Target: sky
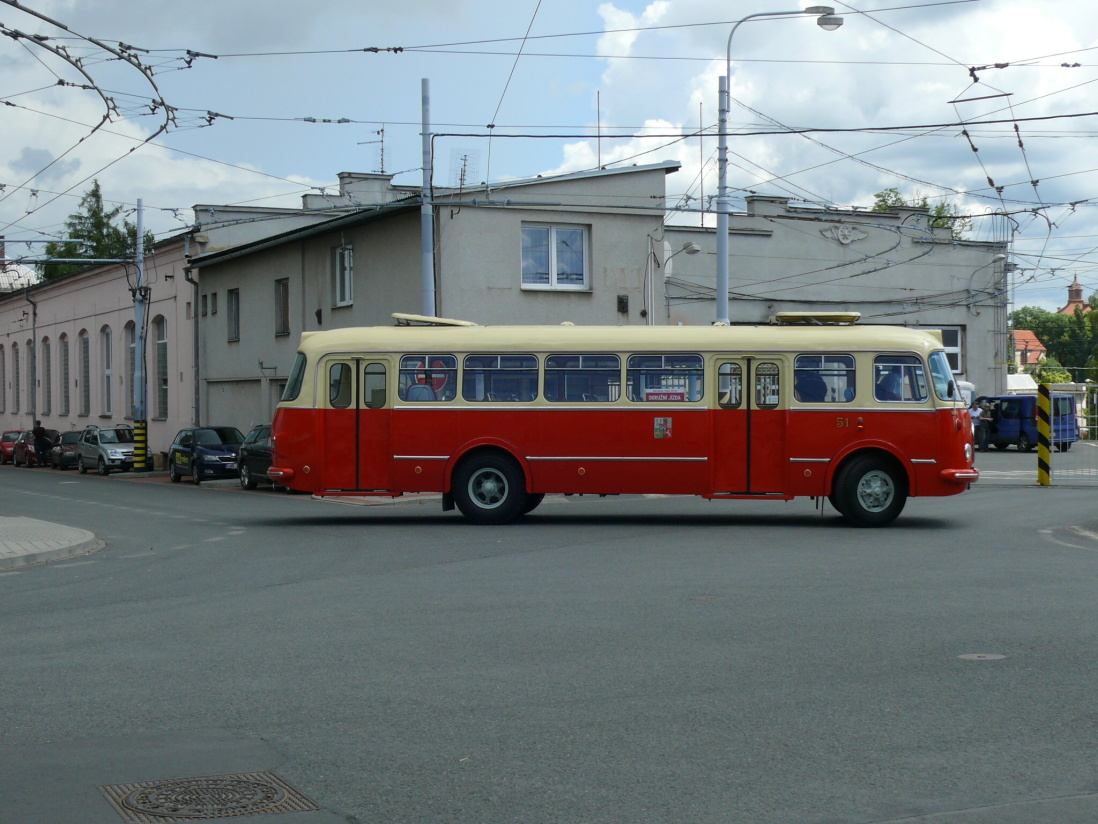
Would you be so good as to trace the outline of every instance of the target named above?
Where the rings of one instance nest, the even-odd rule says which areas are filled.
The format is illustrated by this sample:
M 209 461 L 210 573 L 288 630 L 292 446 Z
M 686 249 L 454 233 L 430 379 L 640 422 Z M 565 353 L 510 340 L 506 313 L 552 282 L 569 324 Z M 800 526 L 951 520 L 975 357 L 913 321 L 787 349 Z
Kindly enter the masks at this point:
M 304 194 L 336 190 L 339 172 L 385 172 L 400 186 L 422 184 L 423 80 L 428 81 L 435 185 L 448 186 L 674 160 L 683 166 L 667 180 L 672 223 L 710 224 L 717 185 L 717 89 L 735 22 L 757 13 L 802 10 L 806 0 L 433 0 L 404 3 L 373 0 L 192 0 L 186 4 L 161 0 L 0 0 L 0 229 L 11 256 L 35 254 L 41 240 L 64 235 L 64 223 L 94 179 L 131 220 L 140 197 L 146 227 L 165 238 L 191 225 L 195 203 L 298 207 Z M 1098 290 L 1098 102 L 1098 5 L 1091 0 L 832 0 L 845 25 L 827 33 L 802 14 L 745 21 L 731 38 L 730 184 L 736 211 L 747 193 L 782 196 L 805 205 L 872 208 L 875 194 L 889 188 L 972 217 L 969 239 L 1010 241 L 1014 304 L 1059 308 L 1076 278 L 1087 296 Z

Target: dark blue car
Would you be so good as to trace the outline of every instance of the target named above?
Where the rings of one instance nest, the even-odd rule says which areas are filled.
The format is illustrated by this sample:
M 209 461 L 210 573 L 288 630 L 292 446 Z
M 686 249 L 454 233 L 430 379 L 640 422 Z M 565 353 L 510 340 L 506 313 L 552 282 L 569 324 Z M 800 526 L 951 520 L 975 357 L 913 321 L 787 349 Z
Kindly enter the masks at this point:
M 1037 398 L 1033 395 L 1007 395 L 980 398 L 989 402 L 992 419 L 988 444 L 1002 450 L 1013 444 L 1020 451 L 1029 451 L 1037 445 L 1038 438 L 1037 417 Z M 1051 440 L 1054 447 L 1060 451 L 1067 451 L 1075 441 L 1080 440 L 1074 397 L 1066 394 L 1053 394 L 1050 399 L 1051 409 Z
M 238 478 L 237 456 L 244 437 L 236 427 L 212 426 L 187 428 L 177 434 L 168 452 L 168 468 L 171 481 L 177 482 L 187 474 L 196 485 L 207 479 L 222 478 Z

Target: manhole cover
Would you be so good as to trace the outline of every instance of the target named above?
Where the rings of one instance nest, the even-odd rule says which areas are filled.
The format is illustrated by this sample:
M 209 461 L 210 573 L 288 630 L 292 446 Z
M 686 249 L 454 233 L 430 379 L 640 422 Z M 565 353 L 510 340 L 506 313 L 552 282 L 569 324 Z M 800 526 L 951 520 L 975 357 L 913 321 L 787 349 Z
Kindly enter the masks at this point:
M 241 816 L 317 810 L 318 806 L 270 772 L 261 772 L 176 779 L 128 784 L 102 785 L 101 791 L 125 820 L 134 824 L 153 824 L 157 822 L 205 820 Z

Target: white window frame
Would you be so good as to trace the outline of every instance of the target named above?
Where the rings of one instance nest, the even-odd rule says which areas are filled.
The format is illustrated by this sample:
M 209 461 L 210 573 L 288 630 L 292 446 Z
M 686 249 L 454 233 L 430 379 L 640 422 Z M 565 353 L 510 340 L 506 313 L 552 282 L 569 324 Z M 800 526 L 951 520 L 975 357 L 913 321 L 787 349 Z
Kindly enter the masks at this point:
M 41 362 L 43 375 L 42 380 L 43 415 L 52 415 L 52 375 L 51 352 L 51 343 L 48 337 L 41 340 Z
M 70 358 L 69 339 L 67 335 L 62 335 L 59 340 L 60 348 L 59 356 L 60 364 L 61 408 L 59 414 L 67 417 L 70 413 Z
M 80 408 L 77 416 L 88 417 L 91 411 L 91 386 L 90 376 L 91 372 L 90 353 L 90 341 L 88 333 L 82 330 L 78 335 L 80 382 Z
M 522 289 L 540 291 L 591 291 L 590 262 L 590 230 L 588 226 L 576 224 L 524 223 L 521 228 L 521 247 L 520 280 Z M 562 241 L 558 236 L 566 231 L 579 233 L 581 240 L 581 283 L 561 282 L 560 277 L 558 257 L 558 249 Z M 534 232 L 545 233 L 548 257 L 547 272 L 534 271 L 530 269 L 531 259 L 528 253 L 528 240 Z M 536 282 L 535 277 L 548 279 L 544 282 Z
M 353 283 L 354 277 L 353 254 L 353 248 L 349 243 L 332 248 L 330 258 L 332 307 L 336 308 L 341 307 L 353 305 Z
M 275 336 L 281 336 L 290 334 L 290 293 L 289 278 L 280 278 L 275 281 Z
M 112 404 L 113 394 L 112 390 L 113 368 L 113 343 L 112 332 L 110 326 L 104 326 L 100 332 L 102 392 L 101 400 L 102 406 L 101 416 L 111 416 L 113 411 Z
M 156 378 L 157 400 L 156 419 L 166 419 L 168 415 L 169 390 L 168 381 L 168 348 L 166 319 L 162 316 L 157 316 L 153 322 L 154 333 L 156 338 L 156 363 L 155 370 Z
M 21 366 L 19 358 L 19 348 L 17 343 L 12 343 L 12 350 L 13 380 L 13 399 L 12 412 L 16 414 L 20 413 L 21 387 Z
M 240 339 L 240 301 L 239 288 L 227 290 L 227 297 L 226 301 L 227 313 L 227 326 L 228 330 L 227 341 L 232 342 L 238 342 Z

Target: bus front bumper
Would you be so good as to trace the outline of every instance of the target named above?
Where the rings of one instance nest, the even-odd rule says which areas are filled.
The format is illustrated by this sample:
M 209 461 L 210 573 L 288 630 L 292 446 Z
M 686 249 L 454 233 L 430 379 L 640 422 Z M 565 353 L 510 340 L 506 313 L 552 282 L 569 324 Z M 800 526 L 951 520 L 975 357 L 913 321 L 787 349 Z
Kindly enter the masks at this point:
M 944 482 L 963 484 L 974 482 L 979 479 L 979 471 L 974 466 L 973 468 L 957 469 L 945 469 L 940 472 L 940 477 Z

